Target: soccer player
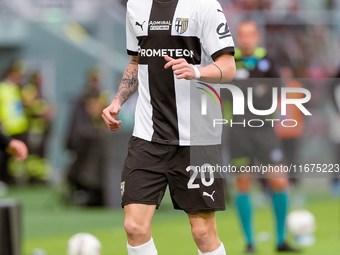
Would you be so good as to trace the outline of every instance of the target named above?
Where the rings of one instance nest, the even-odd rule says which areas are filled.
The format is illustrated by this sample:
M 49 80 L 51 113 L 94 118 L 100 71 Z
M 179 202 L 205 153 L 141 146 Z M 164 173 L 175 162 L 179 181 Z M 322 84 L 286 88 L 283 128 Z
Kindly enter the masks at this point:
M 168 184 L 174 208 L 186 211 L 190 222 L 193 238 L 197 245 L 199 254 L 222 255 L 226 254 L 224 247 L 217 235 L 215 216 L 215 211 L 225 210 L 223 178 L 218 174 L 211 172 L 208 177 L 198 171 L 195 166 L 220 163 L 218 147 L 221 142 L 221 129 L 214 129 L 211 117 L 216 115 L 221 117 L 221 109 L 209 101 L 206 115 L 201 115 L 201 98 L 205 89 L 213 88 L 208 83 L 219 83 L 228 82 L 235 76 L 234 45 L 222 8 L 216 0 L 130 0 L 127 4 L 127 51 L 131 57 L 116 95 L 110 106 L 105 109 L 102 116 L 110 130 L 114 131 L 119 129 L 122 123 L 117 117 L 122 106 L 130 96 L 138 90 L 139 96 L 136 108 L 135 123 L 133 135 L 128 145 L 128 154 L 123 168 L 121 188 L 122 194 L 122 203 L 125 213 L 125 221 L 124 225 L 127 235 L 128 243 L 127 247 L 129 255 L 156 255 L 157 251 L 151 235 L 151 223 L 155 210 L 159 206 Z
M 267 57 L 266 50 L 258 47 L 261 37 L 255 22 L 241 22 L 238 27 L 237 40 L 239 47 L 235 52 L 235 56 L 237 71 L 235 82 L 242 90 L 246 96 L 248 87 L 253 88 L 253 104 L 255 109 L 264 110 L 270 109 L 272 105 L 272 88 L 280 85 L 271 78 L 279 78 L 274 62 Z M 233 121 L 238 123 L 247 122 L 252 119 L 262 119 L 265 123 L 263 127 L 250 127 L 238 124 L 230 128 L 229 148 L 233 165 L 239 168 L 243 166 L 250 166 L 255 164 L 255 160 L 264 165 L 270 164 L 273 166 L 284 164 L 284 155 L 281 144 L 275 133 L 271 122 L 264 121 L 267 119 L 276 119 L 272 116 L 259 116 L 255 115 L 246 107 L 244 116 L 234 116 Z M 288 203 L 288 197 L 287 193 L 288 181 L 285 175 L 281 173 L 274 173 L 273 175 L 269 175 L 267 179 L 272 190 L 272 200 L 276 219 L 277 251 L 295 252 L 296 250 L 289 246 L 286 242 L 285 222 Z M 247 243 L 246 253 L 255 253 L 253 230 L 253 219 L 251 199 L 249 193 L 252 181 L 252 175 L 248 173 L 239 173 L 237 177 L 237 187 L 238 193 L 236 199 L 236 204 Z

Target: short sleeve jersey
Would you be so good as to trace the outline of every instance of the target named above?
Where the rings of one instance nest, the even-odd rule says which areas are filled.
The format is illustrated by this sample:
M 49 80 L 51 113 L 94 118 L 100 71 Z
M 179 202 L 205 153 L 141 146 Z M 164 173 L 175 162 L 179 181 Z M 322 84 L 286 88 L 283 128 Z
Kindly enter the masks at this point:
M 227 53 L 234 53 L 234 43 L 223 11 L 220 4 L 215 0 L 129 0 L 127 4 L 126 29 L 127 43 L 127 51 L 129 55 L 139 56 L 138 76 L 139 86 L 138 90 L 139 96 L 136 108 L 135 125 L 133 135 L 145 140 L 165 144 L 185 146 L 194 145 L 212 145 L 221 143 L 221 128 L 213 128 L 213 118 L 221 118 L 221 107 L 218 103 L 218 90 L 215 90 L 211 84 L 201 83 L 196 80 L 177 79 L 171 69 L 164 69 L 166 55 L 176 59 L 183 58 L 190 64 L 203 67 L 209 65 L 221 55 Z M 214 97 L 208 97 L 208 112 L 205 117 L 201 115 L 201 95 L 207 91 Z M 203 122 L 208 124 L 202 126 Z

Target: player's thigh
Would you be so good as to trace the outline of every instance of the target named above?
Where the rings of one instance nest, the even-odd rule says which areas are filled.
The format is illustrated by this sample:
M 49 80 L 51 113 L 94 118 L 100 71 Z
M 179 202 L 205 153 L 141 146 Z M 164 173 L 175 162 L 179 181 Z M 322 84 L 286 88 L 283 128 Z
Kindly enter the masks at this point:
M 225 203 L 224 180 L 220 170 L 216 169 L 221 165 L 219 146 L 193 146 L 191 147 L 183 147 L 178 149 L 172 158 L 169 163 L 169 172 L 167 173 L 167 177 L 171 197 L 175 209 L 183 210 L 188 213 L 196 213 L 216 211 L 225 210 Z M 215 166 L 215 171 L 210 167 L 209 166 Z M 208 167 L 205 168 L 201 166 L 208 166 Z

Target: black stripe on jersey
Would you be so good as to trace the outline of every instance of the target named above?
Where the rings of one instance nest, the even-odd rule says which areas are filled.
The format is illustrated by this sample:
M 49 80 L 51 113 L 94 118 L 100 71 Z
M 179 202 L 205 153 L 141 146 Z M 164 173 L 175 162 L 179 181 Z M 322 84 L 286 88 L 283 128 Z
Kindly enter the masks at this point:
M 138 56 L 138 52 L 134 52 L 134 51 L 127 50 L 127 54 L 133 56 Z
M 225 48 L 224 48 L 216 52 L 211 56 L 214 61 L 216 61 L 217 58 L 222 55 L 226 53 L 232 53 L 234 56 L 235 51 L 234 47 L 227 47 Z
M 152 108 L 153 106 L 153 117 L 152 115 L 154 133 L 152 139 L 153 142 L 166 143 L 179 145 L 179 137 L 177 111 L 176 100 L 174 75 L 172 69 L 163 69 L 166 62 L 163 57 L 155 57 L 148 61 L 149 82 L 149 86 Z M 172 22 L 178 2 L 178 0 L 164 3 L 154 1 L 151 10 L 149 22 L 166 21 Z M 150 30 L 152 26 L 148 25 L 148 36 L 144 39 L 151 44 L 157 46 L 157 48 L 166 48 L 172 47 L 168 40 L 171 38 L 171 27 L 167 30 Z M 140 64 L 143 64 L 143 59 L 140 59 Z M 139 45 L 143 48 L 143 43 Z

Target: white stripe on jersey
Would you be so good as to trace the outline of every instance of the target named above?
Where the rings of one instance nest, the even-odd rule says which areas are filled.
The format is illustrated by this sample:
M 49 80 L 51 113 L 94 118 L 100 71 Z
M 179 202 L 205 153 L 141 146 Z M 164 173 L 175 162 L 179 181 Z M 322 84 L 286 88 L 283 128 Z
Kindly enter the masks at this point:
M 152 115 L 153 110 L 152 108 L 150 95 L 149 88 L 149 83 L 144 81 L 149 81 L 148 72 L 148 65 L 139 65 L 138 76 L 139 84 L 138 91 L 139 95 L 136 107 L 135 119 L 135 123 L 134 127 L 133 136 L 135 136 L 148 141 L 152 141 L 152 136 L 154 132 L 153 128 Z
M 179 136 L 179 145 L 183 146 L 187 146 L 190 145 L 190 124 L 191 120 L 190 115 L 190 88 L 191 82 L 187 80 L 183 79 L 179 80 L 178 78 L 177 80 L 174 74 L 175 87 L 177 107 L 178 126 Z

